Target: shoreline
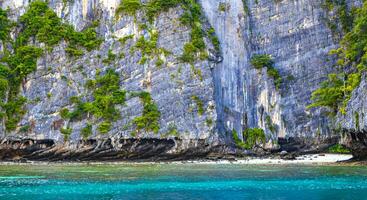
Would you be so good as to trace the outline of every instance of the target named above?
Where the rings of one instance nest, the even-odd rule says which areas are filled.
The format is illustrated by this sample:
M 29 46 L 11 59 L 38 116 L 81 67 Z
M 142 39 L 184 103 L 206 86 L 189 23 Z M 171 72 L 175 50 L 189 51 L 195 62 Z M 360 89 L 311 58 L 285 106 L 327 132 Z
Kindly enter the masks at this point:
M 329 165 L 367 165 L 367 162 L 348 161 L 354 157 L 349 154 L 308 154 L 299 156 L 294 159 L 290 160 L 278 158 L 264 157 L 263 158 L 257 157 L 236 158 L 235 160 L 222 159 L 216 160 L 210 160 L 206 159 L 196 160 L 170 161 L 79 161 L 56 161 L 58 162 L 38 161 L 15 162 L 7 161 L 0 161 L 0 166 L 19 165 L 52 165 L 56 166 L 61 165 L 133 165 L 166 164 L 180 165 L 182 164 L 213 165 L 211 164 L 226 165 L 228 164 L 233 165 L 312 165 L 316 166 Z

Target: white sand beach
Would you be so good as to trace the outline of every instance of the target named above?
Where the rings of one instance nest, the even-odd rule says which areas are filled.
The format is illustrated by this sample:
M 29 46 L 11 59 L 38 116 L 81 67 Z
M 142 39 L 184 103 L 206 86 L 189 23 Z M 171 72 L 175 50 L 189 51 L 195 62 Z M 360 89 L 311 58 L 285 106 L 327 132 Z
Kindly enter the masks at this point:
M 186 163 L 209 164 L 238 164 L 261 165 L 265 165 L 270 164 L 268 165 L 281 164 L 313 164 L 318 165 L 327 164 L 331 164 L 351 159 L 354 156 L 347 154 L 307 154 L 309 155 L 304 155 L 297 157 L 293 160 L 288 160 L 273 158 L 259 158 L 253 157 L 245 158 L 241 158 L 237 160 L 233 161 L 226 160 L 214 161 L 186 161 L 174 162 L 177 163 Z
M 0 165 L 82 165 L 86 164 L 95 165 L 106 165 L 143 164 L 163 164 L 167 163 L 174 164 L 232 164 L 255 165 L 290 165 L 294 164 L 301 165 L 303 164 L 308 165 L 322 165 L 335 164 L 339 162 L 349 160 L 354 156 L 347 154 L 309 154 L 297 157 L 293 160 L 288 160 L 277 158 L 260 158 L 256 157 L 238 158 L 235 160 L 217 160 L 213 161 L 209 160 L 197 160 L 179 161 L 145 162 L 124 161 L 110 162 L 41 162 L 37 161 L 23 162 L 0 162 Z

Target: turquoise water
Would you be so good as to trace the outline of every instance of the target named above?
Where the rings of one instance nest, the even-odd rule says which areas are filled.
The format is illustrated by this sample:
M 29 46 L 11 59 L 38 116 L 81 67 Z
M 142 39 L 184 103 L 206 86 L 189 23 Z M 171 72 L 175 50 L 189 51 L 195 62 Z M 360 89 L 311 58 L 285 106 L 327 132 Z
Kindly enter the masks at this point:
M 349 199 L 367 199 L 367 167 L 363 166 L 263 166 L 203 164 L 122 164 L 118 165 L 50 165 L 0 166 L 0 199 L 30 199 L 75 199 L 79 200 L 90 199 L 181 199 L 187 200 L 192 199 L 291 199 L 303 200 L 318 199 L 322 200 Z

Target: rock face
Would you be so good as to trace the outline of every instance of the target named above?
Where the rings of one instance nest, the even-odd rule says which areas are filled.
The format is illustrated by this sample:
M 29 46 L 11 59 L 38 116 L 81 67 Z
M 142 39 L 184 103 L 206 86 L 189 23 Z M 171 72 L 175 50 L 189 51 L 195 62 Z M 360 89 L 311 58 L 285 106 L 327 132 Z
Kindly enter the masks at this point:
M 88 52 L 76 59 L 70 58 L 65 54 L 66 43 L 62 42 L 40 58 L 37 64 L 37 71 L 26 78 L 20 93 L 27 98 L 26 112 L 15 131 L 5 131 L 4 123 L 0 127 L 0 135 L 2 139 L 0 159 L 10 159 L 23 158 L 34 160 L 72 160 L 151 159 L 155 160 L 200 157 L 206 156 L 209 152 L 228 153 L 232 151 L 223 146 L 234 146 L 231 131 L 235 130 L 240 136 L 245 129 L 259 127 L 265 130 L 267 142 L 264 149 L 274 149 L 290 151 L 300 151 L 304 149 L 319 151 L 337 142 L 340 136 L 333 131 L 328 116 L 320 109 L 306 110 L 311 94 L 332 70 L 333 59 L 327 56 L 328 52 L 338 46 L 325 22 L 326 12 L 321 8 L 322 1 L 316 0 L 277 1 L 269 0 L 202 0 L 198 1 L 202 8 L 203 15 L 201 20 L 204 28 L 213 27 L 220 43 L 220 49 L 217 53 L 209 37 L 204 38 L 209 56 L 208 60 L 196 60 L 192 65 L 180 61 L 179 57 L 183 52 L 184 46 L 190 39 L 191 28 L 180 24 L 180 18 L 185 11 L 179 6 L 160 13 L 151 26 L 159 34 L 156 48 L 164 48 L 172 53 L 167 55 L 159 55 L 165 64 L 156 67 L 157 57 L 150 59 L 144 64 L 139 63 L 143 56 L 141 52 L 131 50 L 141 36 L 149 38 L 149 31 L 140 29 L 139 24 L 146 21 L 142 13 L 138 11 L 135 18 L 127 15 L 116 18 L 115 12 L 121 0 L 77 0 L 71 1 L 49 0 L 49 5 L 64 22 L 72 24 L 79 31 L 84 29 L 97 19 L 100 23 L 96 33 L 105 40 L 98 49 Z M 122 117 L 113 123 L 112 129 L 106 134 L 100 134 L 97 129 L 101 121 L 92 117 L 92 135 L 86 140 L 82 140 L 81 131 L 89 119 L 71 121 L 62 119 L 60 112 L 63 108 L 73 109 L 75 105 L 69 102 L 72 96 L 92 96 L 85 86 L 87 80 L 94 79 L 99 72 L 103 72 L 110 68 L 114 69 L 121 78 L 121 87 L 128 91 L 148 91 L 156 104 L 161 114 L 159 122 L 160 128 L 157 134 L 147 131 L 136 132 L 136 127 L 130 122 L 143 114 L 143 105 L 138 97 L 129 96 L 125 105 L 117 107 Z M 364 133 L 367 119 L 361 112 L 357 129 L 353 127 L 355 116 L 354 112 L 365 108 L 365 101 L 361 102 L 367 89 L 362 84 L 351 100 L 351 111 L 340 121 L 344 128 Z M 250 63 L 251 57 L 257 54 L 270 54 L 283 80 L 278 90 L 275 86 L 273 79 L 267 75 L 266 69 L 257 70 Z M 2 0 L 0 6 L 4 9 L 9 8 L 9 17 L 15 21 L 26 11 L 29 0 Z M 66 143 L 60 130 L 67 127 L 73 131 Z M 103 62 L 108 56 L 109 52 L 121 56 L 109 63 Z M 117 40 L 133 34 L 133 38 L 128 40 L 123 44 Z M 366 137 L 363 137 L 362 143 L 366 144 Z M 29 127 L 26 131 L 22 130 L 24 126 Z M 42 44 L 33 44 L 42 48 Z
M 115 14 L 111 7 L 116 7 L 120 1 L 97 2 L 93 1 L 76 1 L 63 9 L 65 10 L 58 14 L 77 28 L 81 29 L 92 21 L 99 19 L 101 24 L 98 28 L 98 32 L 105 40 L 98 50 L 87 53 L 77 60 L 69 59 L 64 52 L 65 45 L 56 46 L 52 53 L 41 58 L 38 62 L 37 72 L 28 77 L 22 92 L 27 99 L 38 100 L 27 105 L 27 112 L 20 125 L 29 123 L 33 126 L 27 135 L 34 135 L 40 138 L 47 138 L 62 141 L 62 136 L 54 125 L 61 119 L 59 112 L 62 108 L 70 106 L 70 97 L 76 96 L 87 93 L 84 86 L 87 80 L 94 79 L 97 70 L 102 71 L 108 68 L 113 68 L 120 74 L 122 87 L 130 91 L 146 90 L 150 92 L 153 99 L 158 105 L 161 115 L 161 130 L 159 135 L 145 135 L 149 137 L 159 137 L 168 131 L 169 125 L 175 126 L 183 138 L 194 139 L 209 138 L 213 131 L 213 126 L 207 126 L 206 119 L 216 120 L 216 116 L 213 98 L 213 83 L 208 61 L 195 63 L 195 69 L 201 71 L 200 77 L 194 74 L 190 65 L 178 62 L 174 56 L 169 56 L 165 58 L 166 62 L 162 67 L 156 67 L 153 61 L 144 65 L 137 64 L 142 56 L 138 51 L 134 52 L 128 52 L 136 39 L 128 41 L 124 47 L 116 39 L 132 34 L 140 35 L 149 34 L 139 30 L 132 17 L 125 16 L 115 23 Z M 172 22 L 178 20 L 182 13 L 181 9 L 172 9 L 168 12 L 160 15 L 155 25 L 159 33 L 158 46 L 169 50 L 174 55 L 182 54 L 183 46 L 189 39 L 190 29 Z M 121 109 L 123 119 L 115 123 L 111 133 L 118 134 L 122 137 L 130 137 L 131 130 L 120 130 L 130 119 L 141 115 L 142 107 L 139 98 L 130 98 Z M 17 14 L 23 12 L 28 3 L 19 4 L 13 1 L 6 1 L 2 7 L 11 6 L 13 13 Z M 125 58 L 118 59 L 109 65 L 101 61 L 106 58 L 109 50 L 116 54 L 125 52 Z M 198 115 L 195 103 L 192 99 L 192 95 L 201 99 L 206 109 L 203 116 Z M 78 129 L 85 122 L 68 124 L 74 129 L 71 139 L 77 138 Z M 52 1 L 49 5 L 59 12 L 63 5 L 61 1 Z
M 337 117 L 336 128 L 342 136 L 342 142 L 345 146 L 349 147 L 352 151 L 354 156 L 361 159 L 367 159 L 367 119 L 364 113 L 366 113 L 367 109 L 367 102 L 365 101 L 365 97 L 367 94 L 367 88 L 366 77 L 362 77 L 360 85 L 353 93 L 346 110 L 347 110 L 346 114 L 339 114 Z
M 190 28 L 180 24 L 179 19 L 183 12 L 181 8 L 177 7 L 161 13 L 154 22 L 153 29 L 159 33 L 157 48 L 164 48 L 172 53 L 166 56 L 160 55 L 164 63 L 159 68 L 155 65 L 157 58 L 152 59 L 144 64 L 138 64 L 143 57 L 140 51 L 130 51 L 141 35 L 148 38 L 150 34 L 145 30 L 139 30 L 139 24 L 143 22 L 142 13 L 137 13 L 136 22 L 132 16 L 122 16 L 116 21 L 115 10 L 121 0 L 103 1 L 88 0 L 84 1 L 78 0 L 64 4 L 62 0 L 49 1 L 49 6 L 66 22 L 71 24 L 79 31 L 87 27 L 95 20 L 99 20 L 100 24 L 97 29 L 97 33 L 104 40 L 99 49 L 89 52 L 77 59 L 69 58 L 65 52 L 66 45 L 63 43 L 53 48 L 52 52 L 43 55 L 38 61 L 36 72 L 27 77 L 20 93 L 28 99 L 26 107 L 27 112 L 19 124 L 17 130 L 9 132 L 2 125 L 0 135 L 4 138 L 13 136 L 38 140 L 52 140 L 57 144 L 64 144 L 64 136 L 60 132 L 62 128 L 69 127 L 72 131 L 69 146 L 80 146 L 81 138 L 80 132 L 87 122 L 86 118 L 76 122 L 62 119 L 59 112 L 64 108 L 73 109 L 74 105 L 70 102 L 70 98 L 76 96 L 91 96 L 84 86 L 88 80 L 95 78 L 98 71 L 103 72 L 110 68 L 117 72 L 121 78 L 121 88 L 130 91 L 148 91 L 161 114 L 159 122 L 160 128 L 158 134 L 142 131 L 136 134 L 136 127 L 130 124 L 133 119 L 142 115 L 143 107 L 141 100 L 137 97 L 127 98 L 126 105 L 117 107 L 122 117 L 114 123 L 112 128 L 106 136 L 97 132 L 98 119 L 92 119 L 93 125 L 91 139 L 104 141 L 113 138 L 172 138 L 179 136 L 182 145 L 196 144 L 191 141 L 204 141 L 214 147 L 220 141 L 215 128 L 216 115 L 214 97 L 214 90 L 211 67 L 218 57 L 211 57 L 210 61 L 196 61 L 193 65 L 180 62 L 178 58 L 183 52 L 183 47 L 190 39 Z M 0 6 L 5 9 L 10 8 L 9 17 L 15 21 L 27 10 L 28 1 L 17 0 L 1 1 Z M 117 56 L 124 55 L 109 63 L 103 62 L 108 56 L 109 50 Z M 117 40 L 133 34 L 135 35 L 124 44 Z M 30 127 L 25 132 L 20 129 L 25 126 Z M 203 111 L 198 112 L 199 105 Z M 208 43 L 208 48 L 212 45 Z
M 84 140 L 77 144 L 73 145 L 69 145 L 55 144 L 54 140 L 46 139 L 42 140 L 24 139 L 16 139 L 12 139 L 4 140 L 0 146 L 0 159 L 6 161 L 20 160 L 51 161 L 58 161 L 62 160 L 69 161 L 122 161 L 126 160 L 151 161 L 184 160 L 195 158 L 208 158 L 217 159 L 222 157 L 220 155 L 227 154 L 228 150 L 222 146 L 218 146 L 208 145 L 206 141 L 202 139 L 189 141 L 178 139 L 160 139 L 154 138 L 132 139 L 113 138 L 103 139 L 92 139 Z
M 217 65 L 214 71 L 214 75 L 219 131 L 236 129 L 239 134 L 246 128 L 260 127 L 266 130 L 269 141 L 275 144 L 278 138 L 297 138 L 303 140 L 314 140 L 316 143 L 326 138 L 334 137 L 328 127 L 329 125 L 327 117 L 319 110 L 306 110 L 306 106 L 310 103 L 310 94 L 326 76 L 332 70 L 326 66 L 333 65 L 326 54 L 332 49 L 336 47 L 330 31 L 325 24 L 323 19 L 327 16 L 325 12 L 321 7 L 321 1 L 282 1 L 278 2 L 270 1 L 222 1 L 202 0 L 203 9 L 211 23 L 215 28 L 222 46 L 223 62 Z M 275 88 L 272 78 L 267 75 L 265 69 L 260 71 L 252 67 L 249 61 L 254 54 L 271 54 L 275 61 L 275 67 L 281 74 L 283 81 L 279 90 Z M 224 12 L 218 12 L 218 6 L 224 2 L 228 9 Z M 275 127 L 271 132 L 269 126 Z

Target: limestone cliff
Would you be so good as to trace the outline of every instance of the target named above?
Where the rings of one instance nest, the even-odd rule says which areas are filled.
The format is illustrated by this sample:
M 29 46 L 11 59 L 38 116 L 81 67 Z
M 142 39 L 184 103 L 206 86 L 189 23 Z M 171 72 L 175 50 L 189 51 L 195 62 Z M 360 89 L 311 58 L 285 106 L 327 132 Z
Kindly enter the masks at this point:
M 351 99 L 347 107 L 347 113 L 343 115 L 339 114 L 337 118 L 336 126 L 339 132 L 342 136 L 342 143 L 352 149 L 354 156 L 361 158 L 367 158 L 367 128 L 366 126 L 367 120 L 365 115 L 367 106 L 366 103 L 365 98 L 367 90 L 366 79 L 363 77 L 359 87 L 354 91 Z
M 9 159 L 25 156 L 30 159 L 66 159 L 85 160 L 102 158 L 107 159 L 151 158 L 156 159 L 186 158 L 192 155 L 205 156 L 211 152 L 234 152 L 226 147 L 234 147 L 233 133 L 242 139 L 242 132 L 250 128 L 262 128 L 265 132 L 266 138 L 265 149 L 296 151 L 306 150 L 319 151 L 337 142 L 340 136 L 333 128 L 335 124 L 322 108 L 305 109 L 311 102 L 311 94 L 333 69 L 334 60 L 327 53 L 339 45 L 325 21 L 328 13 L 322 6 L 323 1 L 315 0 L 278 1 L 268 0 L 201 0 L 197 2 L 202 13 L 194 24 L 198 24 L 206 47 L 191 55 L 196 58 L 182 59 L 197 28 L 182 23 L 182 16 L 188 12 L 193 16 L 195 5 L 178 4 L 155 14 L 152 21 L 146 11 L 137 9 L 135 14 L 118 13 L 120 0 L 49 0 L 48 5 L 65 24 L 70 24 L 79 32 L 92 26 L 95 21 L 99 22 L 95 29 L 98 37 L 103 39 L 99 47 L 87 52 L 83 47 L 83 54 L 77 57 L 67 56 L 68 40 L 62 40 L 50 50 L 43 43 L 34 38 L 28 43 L 45 50 L 37 60 L 37 69 L 22 80 L 19 94 L 27 99 L 24 107 L 25 113 L 14 129 L 7 130 L 4 117 L 0 130 L 0 135 L 3 139 L 0 158 Z M 114 105 L 120 116 L 108 124 L 108 131 L 101 131 L 106 119 L 88 113 L 77 119 L 62 116 L 65 110 L 72 111 L 78 109 L 78 104 L 70 100 L 77 96 L 81 102 L 90 102 L 94 100 L 93 92 L 86 86 L 89 82 L 105 75 L 110 68 L 118 75 L 120 88 L 126 91 L 126 99 L 122 104 Z M 270 54 L 282 80 L 278 88 L 265 69 L 255 69 L 250 60 L 256 54 Z M 143 91 L 149 94 L 151 106 L 156 105 L 159 113 L 158 127 L 149 128 L 137 123 L 136 119 L 145 115 L 147 102 L 136 94 Z M 29 0 L 2 0 L 0 7 L 8 10 L 8 17 L 16 23 L 29 8 Z M 363 106 L 362 97 L 356 91 L 351 102 Z M 140 44 L 152 43 L 154 50 L 147 52 Z M 353 114 L 348 114 L 341 123 L 350 124 Z M 0 50 L 12 49 L 15 47 L 2 43 Z M 11 37 L 15 40 L 20 30 L 12 30 Z M 361 115 L 359 127 L 364 127 L 366 119 Z M 90 134 L 83 138 L 86 128 L 90 129 Z M 150 1 L 141 1 L 144 5 Z
M 203 6 L 209 20 L 215 28 L 221 42 L 223 57 L 223 62 L 217 65 L 214 71 L 214 77 L 219 124 L 225 128 L 230 129 L 234 128 L 239 132 L 248 127 L 260 127 L 267 130 L 268 138 L 275 142 L 278 137 L 284 138 L 291 137 L 309 138 L 318 140 L 332 136 L 328 126 L 328 120 L 320 110 L 307 111 L 306 107 L 310 102 L 310 94 L 326 76 L 330 70 L 327 66 L 331 63 L 326 55 L 335 45 L 331 32 L 324 22 L 327 13 L 321 8 L 321 1 L 259 1 L 202 1 Z M 260 71 L 251 66 L 250 59 L 254 54 L 270 54 L 275 61 L 275 65 L 284 79 L 280 87 L 277 91 L 272 79 L 268 77 L 265 70 Z M 228 10 L 224 12 L 218 12 L 218 5 L 223 2 L 228 6 Z M 274 132 L 270 131 L 269 126 L 274 126 Z

